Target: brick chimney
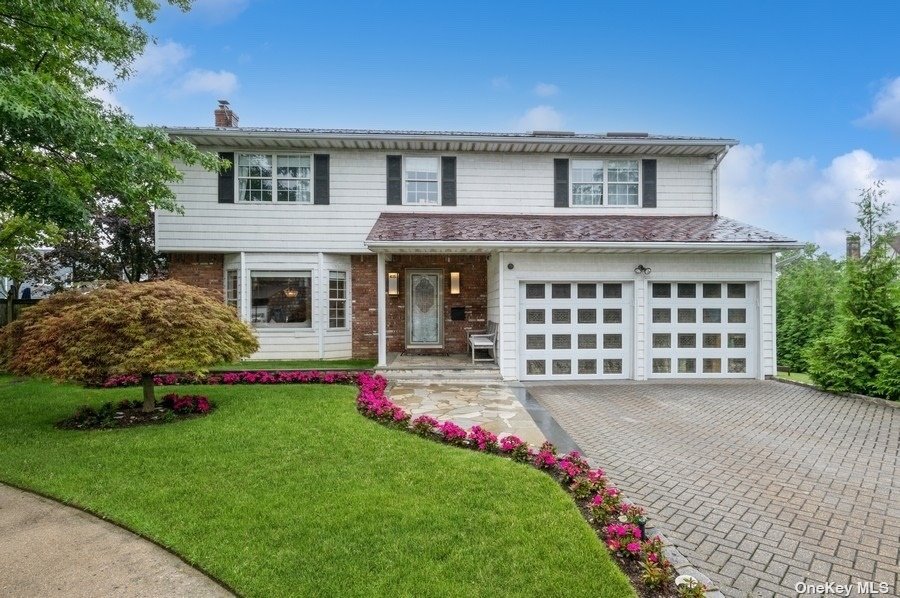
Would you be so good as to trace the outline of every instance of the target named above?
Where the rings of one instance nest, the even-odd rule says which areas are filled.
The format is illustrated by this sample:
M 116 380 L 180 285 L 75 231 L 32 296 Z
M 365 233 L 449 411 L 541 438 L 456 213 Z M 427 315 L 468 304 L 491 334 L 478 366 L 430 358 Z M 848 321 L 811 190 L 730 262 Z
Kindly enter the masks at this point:
M 227 100 L 219 100 L 219 107 L 214 111 L 215 119 L 215 127 L 237 127 L 239 122 L 239 118 L 237 114 L 233 112 Z
M 846 255 L 847 259 L 859 260 L 861 256 L 861 247 L 860 236 L 857 234 L 848 234 L 846 240 Z

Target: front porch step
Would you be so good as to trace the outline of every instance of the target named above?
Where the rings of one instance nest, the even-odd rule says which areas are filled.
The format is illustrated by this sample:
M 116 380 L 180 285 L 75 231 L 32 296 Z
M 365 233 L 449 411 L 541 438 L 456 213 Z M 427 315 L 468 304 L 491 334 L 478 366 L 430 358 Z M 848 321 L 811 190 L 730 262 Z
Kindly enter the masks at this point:
M 456 383 L 501 383 L 502 379 L 499 369 L 495 367 L 491 368 L 398 368 L 384 367 L 386 368 L 376 368 L 375 372 L 387 378 L 390 382 L 407 381 L 439 383 L 443 384 Z

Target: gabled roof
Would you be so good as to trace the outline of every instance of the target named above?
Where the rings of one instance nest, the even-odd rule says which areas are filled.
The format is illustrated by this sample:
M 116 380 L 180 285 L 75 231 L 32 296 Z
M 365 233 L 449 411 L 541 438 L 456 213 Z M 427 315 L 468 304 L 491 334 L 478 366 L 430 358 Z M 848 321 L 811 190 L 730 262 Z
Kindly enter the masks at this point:
M 171 136 L 187 139 L 200 146 L 243 149 L 260 148 L 308 149 L 318 148 L 435 151 L 494 151 L 556 153 L 568 152 L 619 155 L 630 154 L 700 156 L 718 156 L 739 142 L 733 139 L 658 135 L 642 133 L 577 133 L 561 131 L 539 131 L 524 133 L 443 131 L 332 129 L 247 127 L 163 127 Z
M 523 249 L 531 247 L 567 247 L 620 249 L 635 247 L 649 249 L 681 246 L 686 249 L 768 249 L 791 248 L 797 245 L 793 240 L 747 224 L 716 216 L 634 216 L 610 215 L 440 214 L 405 213 L 382 213 L 369 233 L 366 243 L 370 248 L 455 246 L 464 247 L 513 247 Z

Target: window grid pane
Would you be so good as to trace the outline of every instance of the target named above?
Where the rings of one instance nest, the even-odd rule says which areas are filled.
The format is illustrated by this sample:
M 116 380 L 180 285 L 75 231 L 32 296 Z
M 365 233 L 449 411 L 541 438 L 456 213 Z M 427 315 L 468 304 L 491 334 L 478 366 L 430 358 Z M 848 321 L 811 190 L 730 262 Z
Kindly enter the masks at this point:
M 438 184 L 438 157 L 405 157 L 405 168 L 406 202 L 412 204 L 428 204 L 435 205 L 439 203 Z
M 329 274 L 329 328 L 342 328 L 346 327 L 346 273 L 341 271 L 331 271 Z

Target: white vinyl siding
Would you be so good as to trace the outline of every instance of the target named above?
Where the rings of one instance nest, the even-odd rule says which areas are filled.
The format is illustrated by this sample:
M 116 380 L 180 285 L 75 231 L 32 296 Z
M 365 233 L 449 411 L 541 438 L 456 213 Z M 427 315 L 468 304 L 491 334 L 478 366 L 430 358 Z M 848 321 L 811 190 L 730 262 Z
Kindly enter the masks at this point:
M 553 208 L 553 158 L 561 156 L 543 155 L 457 152 L 457 206 L 425 205 L 388 206 L 385 199 L 386 187 L 385 152 L 323 150 L 330 154 L 330 205 L 304 205 L 302 211 L 290 203 L 270 202 L 264 207 L 251 203 L 218 204 L 217 175 L 197 166 L 181 167 L 185 179 L 172 185 L 184 210 L 183 215 L 160 212 L 157 216 L 157 246 L 160 251 L 278 252 L 287 249 L 300 252 L 358 253 L 366 251 L 364 241 L 379 214 L 386 211 L 445 213 L 513 213 L 560 214 L 560 208 Z M 712 215 L 712 159 L 658 157 L 657 208 L 604 206 L 603 214 Z M 569 215 L 597 214 L 597 208 L 572 206 L 564 212 Z M 216 152 L 220 148 L 201 148 Z

